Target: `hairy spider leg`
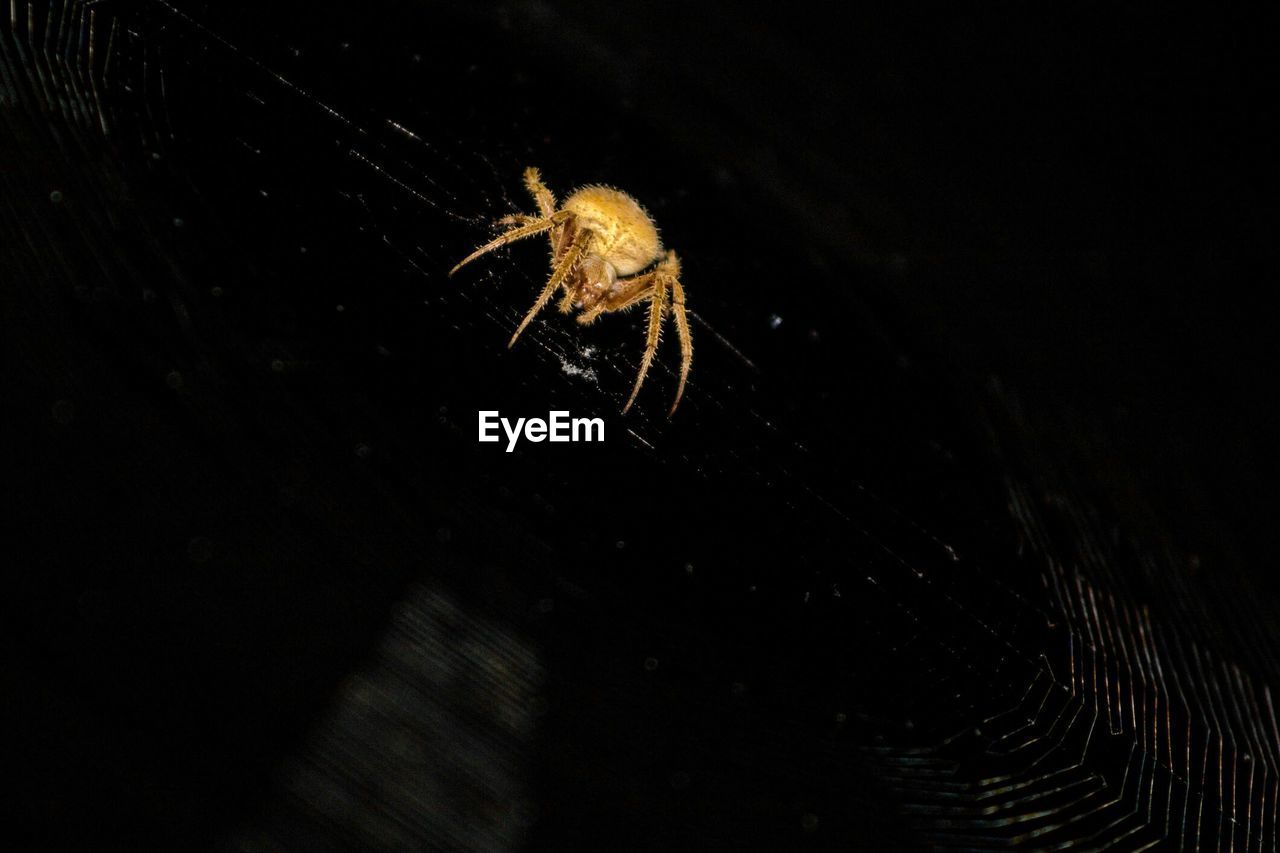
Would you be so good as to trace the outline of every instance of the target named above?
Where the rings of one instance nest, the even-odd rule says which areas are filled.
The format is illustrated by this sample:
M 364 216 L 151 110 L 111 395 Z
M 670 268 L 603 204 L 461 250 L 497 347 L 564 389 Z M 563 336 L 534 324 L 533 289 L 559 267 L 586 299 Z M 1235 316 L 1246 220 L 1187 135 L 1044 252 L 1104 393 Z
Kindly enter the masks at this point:
M 548 187 L 542 182 L 540 172 L 536 167 L 528 167 L 524 172 L 523 178 L 526 187 L 536 202 L 543 217 L 549 217 L 556 211 L 557 203 L 554 195 Z
M 678 386 L 668 417 L 673 415 L 683 395 L 691 367 L 692 353 L 692 341 L 686 306 L 685 293 L 679 278 L 681 269 L 679 260 L 674 250 L 668 250 L 667 255 L 653 271 L 655 278 L 664 280 L 671 293 L 670 313 L 676 328 L 681 350 L 681 365 Z
M 669 411 L 668 418 L 673 415 L 685 389 L 688 375 L 691 367 L 692 351 L 692 343 L 690 329 L 686 310 L 684 290 L 678 278 L 673 275 L 669 279 L 672 289 L 672 314 L 677 330 L 681 351 L 681 365 L 679 383 L 673 404 Z M 670 257 L 674 261 L 674 252 Z
M 524 225 L 540 221 L 542 217 L 531 216 L 526 214 L 515 213 L 506 215 L 495 221 L 495 225 L 501 226 Z
M 563 279 L 562 286 L 564 293 L 558 305 L 558 311 L 563 314 L 569 313 L 573 308 L 578 297 L 583 283 L 581 275 L 576 274 Z M 553 265 L 561 258 L 573 241 L 582 234 L 589 233 L 589 229 L 579 229 L 576 218 L 571 218 L 562 226 L 560 244 L 553 247 Z
M 591 237 L 591 232 L 583 230 L 576 236 L 546 284 L 532 307 L 522 320 L 509 342 L 508 347 L 513 346 L 519 336 L 532 320 L 545 306 L 551 297 L 580 259 Z
M 649 325 L 645 349 L 637 377 L 630 396 L 622 410 L 623 415 L 627 412 L 633 403 L 645 379 L 660 339 L 662 324 L 664 319 L 667 297 L 665 276 L 655 275 L 653 290 L 650 302 Z
M 580 282 L 579 277 L 567 277 L 562 283 L 564 293 L 557 307 L 560 313 L 566 314 L 572 311 L 579 290 Z M 576 221 L 572 219 L 566 222 L 561 231 L 561 240 L 559 245 L 553 245 L 553 265 L 563 254 L 569 241 L 578 236 Z M 585 228 L 581 233 L 587 233 Z
M 552 191 L 542 182 L 540 171 L 535 167 L 527 167 L 523 176 L 526 188 L 536 203 L 542 216 L 549 219 L 556 213 L 557 201 Z M 554 270 L 569 244 L 568 228 L 558 226 L 552 229 L 549 238 L 551 253 L 550 265 Z
M 559 230 L 559 242 L 557 243 L 553 232 L 552 240 L 553 245 L 552 263 L 553 269 L 577 237 L 588 232 L 584 229 L 580 232 L 576 224 L 576 219 L 570 218 Z M 557 306 L 560 313 L 569 313 L 573 308 L 578 288 L 578 280 L 575 276 L 569 275 L 560 283 L 565 293 Z
M 565 292 L 558 305 L 557 309 L 560 313 L 565 314 L 569 313 L 573 310 L 575 298 L 575 291 L 566 284 L 565 288 Z
M 510 230 L 474 251 L 451 269 L 448 275 L 452 276 L 462 267 L 481 256 L 487 253 L 517 240 L 540 234 L 549 230 L 571 218 L 573 214 L 567 211 L 559 211 L 551 216 L 524 224 Z

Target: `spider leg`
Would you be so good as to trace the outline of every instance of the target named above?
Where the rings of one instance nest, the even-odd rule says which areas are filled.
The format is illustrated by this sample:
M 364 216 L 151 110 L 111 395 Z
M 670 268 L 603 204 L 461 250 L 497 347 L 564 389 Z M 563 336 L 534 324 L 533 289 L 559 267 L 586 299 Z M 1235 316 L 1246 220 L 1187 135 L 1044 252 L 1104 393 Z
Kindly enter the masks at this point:
M 499 226 L 524 225 L 539 221 L 540 217 L 536 217 L 518 213 L 516 214 L 509 214 L 496 220 L 495 224 Z
M 570 246 L 576 233 L 571 219 L 560 226 L 553 229 L 548 236 L 551 246 L 550 267 L 554 270 Z
M 540 172 L 536 167 L 528 167 L 524 172 L 523 177 L 525 185 L 537 204 L 543 216 L 549 218 L 556 211 L 557 203 L 554 195 L 542 182 Z
M 478 248 L 452 268 L 448 276 L 454 275 L 460 268 L 486 253 L 515 241 L 547 231 L 569 219 L 573 215 L 566 211 L 560 211 L 549 217 L 538 219 L 516 227 L 508 231 L 486 244 Z
M 534 199 L 543 217 L 550 218 L 556 213 L 557 201 L 551 190 L 542 182 L 540 171 L 535 167 L 527 167 L 523 177 L 526 188 Z M 557 227 L 552 229 L 549 238 L 551 253 L 551 266 L 553 271 L 570 242 L 570 236 L 566 227 Z
M 672 291 L 672 316 L 676 326 L 681 349 L 681 364 L 678 388 L 668 417 L 672 416 L 682 397 L 690 370 L 693 349 L 685 302 L 685 294 L 678 277 L 679 264 L 673 251 L 667 256 L 675 271 L 659 274 L 668 278 Z
M 625 415 L 634 401 L 647 374 L 659 341 L 665 312 L 667 295 L 666 288 L 666 278 L 660 274 L 654 277 L 653 289 L 650 303 L 649 326 L 646 345 L 638 375 L 630 396 L 622 410 Z
M 574 308 L 574 292 L 566 285 L 564 294 L 558 306 L 559 313 L 569 313 Z
M 541 311 L 557 289 L 576 265 L 590 239 L 591 232 L 583 230 L 575 237 L 532 307 L 522 320 L 509 342 L 508 347 L 513 346 L 519 336 L 532 320 L 537 313 Z

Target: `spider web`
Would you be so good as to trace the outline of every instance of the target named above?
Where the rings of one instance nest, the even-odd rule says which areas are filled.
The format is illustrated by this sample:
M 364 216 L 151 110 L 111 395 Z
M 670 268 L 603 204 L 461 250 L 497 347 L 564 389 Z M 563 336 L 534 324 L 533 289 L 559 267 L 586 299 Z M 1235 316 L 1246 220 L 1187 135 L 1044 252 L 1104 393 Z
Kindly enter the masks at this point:
M 315 543 L 338 505 L 355 520 L 336 527 L 378 543 L 334 559 L 330 572 L 291 580 L 293 594 L 366 599 L 358 649 L 305 665 L 320 686 L 289 700 L 301 736 L 271 740 L 270 779 L 230 802 L 218 842 L 239 846 L 495 849 L 564 844 L 582 830 L 575 801 L 651 841 L 678 824 L 696 838 L 784 844 L 817 831 L 851 844 L 871 836 L 945 848 L 1274 849 L 1280 776 L 1269 605 L 1234 571 L 1209 573 L 1148 518 L 1116 505 L 1049 436 L 1053 416 L 1025 412 L 1013 390 L 976 382 L 917 351 L 884 300 L 856 295 L 818 251 L 802 258 L 804 223 L 785 219 L 768 232 L 744 214 L 774 201 L 744 178 L 656 146 L 629 159 L 636 108 L 611 100 L 585 135 L 529 29 L 549 13 L 538 5 L 426 11 L 389 2 L 372 15 L 300 4 L 270 13 L 164 1 L 11 3 L 0 33 L 0 106 L 15 152 L 57 152 L 57 198 L 32 170 L 4 170 L 4 274 L 38 291 L 26 318 L 68 315 L 72 339 L 53 414 L 113 410 L 98 372 L 173 391 L 194 441 L 219 447 L 248 490 L 279 491 L 295 516 L 268 522 L 276 504 L 250 504 L 244 526 Z M 539 164 L 554 189 L 607 180 L 645 199 L 686 262 L 698 350 L 679 419 L 663 418 L 676 364 L 668 345 L 633 418 L 609 420 L 613 443 L 558 456 L 476 454 L 470 432 L 476 408 L 615 412 L 629 390 L 642 334 L 638 315 L 583 330 L 549 316 L 510 354 L 502 348 L 545 272 L 540 248 L 514 248 L 468 278 L 442 275 L 498 216 L 527 208 L 518 175 Z M 245 563 L 240 582 L 277 564 L 234 555 L 240 532 L 207 533 L 196 520 L 182 536 L 191 563 Z M 217 589 L 186 566 L 160 598 L 211 637 L 229 629 L 181 591 Z M 782 276 L 806 280 L 850 308 L 852 330 L 815 310 L 814 300 L 768 287 Z M 590 781 L 634 767 L 629 794 L 592 793 Z M 856 292 L 875 293 L 893 273 L 855 264 Z M 44 401 L 47 379 L 26 377 L 9 397 Z M 687 735 L 655 736 L 651 719 L 677 714 Z M 105 590 L 156 588 L 146 579 L 102 581 Z M 597 505 L 610 509 L 587 530 L 570 522 Z M 738 789 L 742 775 L 764 777 L 758 800 Z M 772 248 L 746 260 L 733 250 L 740 240 Z M 671 818 L 668 798 L 700 805 Z M 323 628 L 339 615 L 303 608 Z M 658 480 L 662 491 L 618 487 Z M 46 356 L 23 348 L 18 364 Z M 606 757 L 574 752 L 585 741 Z

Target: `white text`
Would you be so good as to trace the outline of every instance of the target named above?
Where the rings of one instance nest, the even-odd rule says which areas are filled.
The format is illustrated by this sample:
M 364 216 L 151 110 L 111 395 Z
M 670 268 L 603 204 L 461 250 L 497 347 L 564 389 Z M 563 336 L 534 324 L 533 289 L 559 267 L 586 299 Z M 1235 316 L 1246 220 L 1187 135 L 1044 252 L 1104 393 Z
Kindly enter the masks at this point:
M 572 418 L 568 411 L 551 411 L 548 420 L 537 418 L 517 418 L 514 423 L 503 417 L 495 410 L 482 410 L 478 412 L 479 424 L 478 441 L 483 442 L 498 442 L 502 440 L 499 429 L 506 434 L 507 442 L 506 452 L 512 452 L 521 435 L 527 440 L 535 443 L 544 441 L 559 442 L 604 441 L 604 421 L 600 418 Z

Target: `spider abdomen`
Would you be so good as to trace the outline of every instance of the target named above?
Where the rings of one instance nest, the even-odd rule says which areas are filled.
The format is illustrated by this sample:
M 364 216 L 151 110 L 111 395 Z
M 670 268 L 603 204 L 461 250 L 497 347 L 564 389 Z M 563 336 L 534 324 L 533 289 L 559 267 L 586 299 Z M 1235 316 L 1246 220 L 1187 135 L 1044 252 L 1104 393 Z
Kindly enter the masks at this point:
M 609 187 L 587 186 L 576 191 L 563 201 L 563 209 L 572 212 L 577 226 L 592 232 L 594 237 L 590 251 L 611 265 L 619 276 L 628 276 L 640 271 L 658 259 L 662 251 L 661 241 L 653 221 L 636 200 L 626 193 Z

